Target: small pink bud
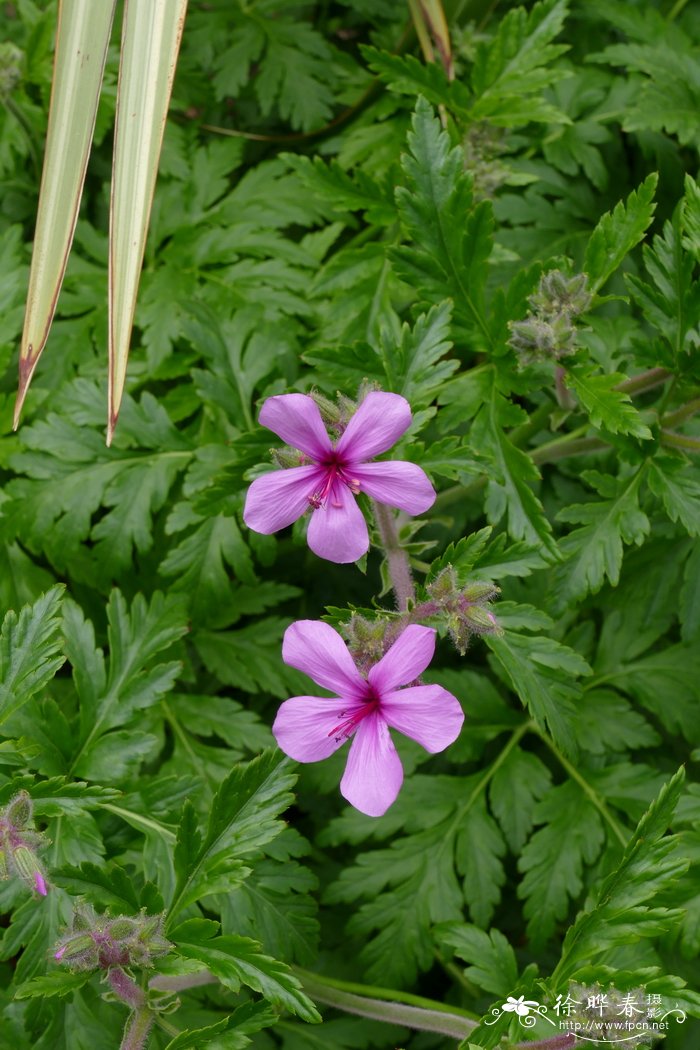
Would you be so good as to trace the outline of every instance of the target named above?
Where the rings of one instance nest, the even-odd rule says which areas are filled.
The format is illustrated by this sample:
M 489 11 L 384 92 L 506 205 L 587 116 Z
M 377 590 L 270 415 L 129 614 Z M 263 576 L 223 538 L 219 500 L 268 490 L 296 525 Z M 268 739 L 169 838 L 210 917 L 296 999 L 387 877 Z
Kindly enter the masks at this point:
M 47 896 L 48 890 L 46 882 L 42 874 L 38 871 L 34 873 L 35 890 L 42 896 Z
M 63 945 L 58 951 L 54 953 L 54 958 L 59 961 L 60 961 L 65 953 L 67 945 Z

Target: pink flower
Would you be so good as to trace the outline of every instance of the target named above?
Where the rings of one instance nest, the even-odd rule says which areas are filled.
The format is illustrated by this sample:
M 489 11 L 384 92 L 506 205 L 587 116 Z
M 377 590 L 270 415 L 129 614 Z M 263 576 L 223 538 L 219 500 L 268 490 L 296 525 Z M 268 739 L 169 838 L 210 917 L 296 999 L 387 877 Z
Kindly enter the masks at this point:
M 428 667 L 434 652 L 436 631 L 422 626 L 408 625 L 381 660 L 370 669 L 366 680 L 361 676 L 341 636 L 327 623 L 305 620 L 292 624 L 284 634 L 283 659 L 288 664 L 304 672 L 320 686 L 339 694 L 331 699 L 299 695 L 282 703 L 272 729 L 280 749 L 299 762 L 311 762 L 327 758 L 353 736 L 340 792 L 357 809 L 370 816 L 381 816 L 395 800 L 403 780 L 403 769 L 389 732 L 390 727 L 417 741 L 430 753 L 440 752 L 457 739 L 465 716 L 457 699 L 438 685 L 408 686 Z
M 404 398 L 393 393 L 371 392 L 364 399 L 335 445 L 329 437 L 316 404 L 310 396 L 295 393 L 270 397 L 261 410 L 259 421 L 312 462 L 307 465 L 271 472 L 255 480 L 248 491 L 243 517 L 248 527 L 260 533 L 271 534 L 291 524 L 309 508 L 313 508 L 308 530 L 308 542 L 312 551 L 321 557 L 339 563 L 356 562 L 369 548 L 367 525 L 354 497 L 361 491 L 378 501 L 414 514 L 424 513 L 435 501 L 435 492 L 422 468 L 408 462 L 366 462 L 392 447 L 408 428 L 411 421 L 410 406 Z

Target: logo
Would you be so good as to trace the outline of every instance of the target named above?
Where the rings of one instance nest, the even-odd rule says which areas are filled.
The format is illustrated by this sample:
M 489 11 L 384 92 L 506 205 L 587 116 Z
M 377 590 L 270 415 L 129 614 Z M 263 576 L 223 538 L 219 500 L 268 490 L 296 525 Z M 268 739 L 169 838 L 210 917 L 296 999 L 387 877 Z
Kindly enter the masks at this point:
M 485 1025 L 492 1025 L 505 1015 L 512 1015 L 522 1027 L 532 1029 L 542 1020 L 563 1033 L 571 1033 L 579 1040 L 600 1045 L 623 1044 L 630 1048 L 640 1043 L 665 1036 L 673 1023 L 683 1024 L 688 1016 L 677 1004 L 669 1006 L 660 994 L 648 993 L 643 987 L 623 993 L 614 988 L 603 989 L 599 986 L 589 987 L 573 986 L 565 996 L 558 995 L 555 1002 L 549 1005 L 535 1000 L 510 996 L 500 1005 L 492 1008 L 489 1019 L 483 1020 Z

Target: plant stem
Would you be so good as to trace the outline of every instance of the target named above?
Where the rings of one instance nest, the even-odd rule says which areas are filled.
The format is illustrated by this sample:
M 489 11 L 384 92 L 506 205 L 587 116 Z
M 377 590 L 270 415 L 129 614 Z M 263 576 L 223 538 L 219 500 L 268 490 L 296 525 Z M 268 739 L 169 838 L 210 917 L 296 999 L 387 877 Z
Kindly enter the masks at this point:
M 696 398 L 681 406 L 673 412 L 667 415 L 663 419 L 663 423 L 665 427 L 673 427 L 700 411 L 700 398 Z
M 561 459 L 596 451 L 604 451 L 610 447 L 606 442 L 596 437 L 587 437 L 575 438 L 576 431 L 564 438 L 558 439 L 538 447 L 530 452 L 530 457 L 536 465 L 551 463 Z
M 107 980 L 115 995 L 124 1003 L 136 1011 L 145 1004 L 145 996 L 140 986 L 119 967 L 111 967 L 107 972 Z
M 341 991 L 369 1001 L 399 1003 L 433 1012 L 437 1011 L 454 1015 L 476 1022 L 479 1017 L 457 1007 L 447 1006 L 439 1002 L 405 992 L 399 991 L 334 979 L 297 967 L 293 967 L 295 973 L 304 986 L 312 983 L 316 986 L 322 986 L 333 991 Z
M 661 434 L 661 444 L 669 447 L 678 448 L 693 452 L 700 452 L 700 438 L 695 438 L 690 436 L 677 433 L 666 429 L 662 429 Z
M 402 611 L 407 609 L 409 601 L 415 600 L 415 590 L 408 556 L 401 546 L 399 540 L 394 515 L 385 506 L 372 500 L 372 507 L 381 542 L 386 558 L 391 581 L 395 594 L 398 609 Z
M 145 1006 L 143 1006 L 133 1012 L 127 1023 L 122 1040 L 120 1050 L 144 1050 L 147 1044 L 148 1036 L 155 1019 L 154 1013 Z
M 478 1022 L 464 1015 L 445 1008 L 440 1004 L 435 1004 L 438 1008 L 427 1009 L 406 1004 L 402 1002 L 361 996 L 341 990 L 323 980 L 318 980 L 316 975 L 304 973 L 303 982 L 305 990 L 314 1000 L 339 1009 L 345 1012 L 414 1029 L 433 1032 L 461 1040 L 477 1027 Z
M 533 728 L 550 750 L 560 764 L 568 774 L 581 788 L 609 826 L 622 847 L 626 849 L 628 842 L 628 837 L 608 808 L 604 801 L 579 772 L 575 766 L 564 756 L 551 738 L 537 725 L 533 724 Z
M 634 376 L 633 376 L 619 384 L 615 389 L 621 392 L 634 396 L 640 394 L 663 384 L 673 374 L 668 370 L 660 367 L 656 367 Z
M 518 1043 L 514 1045 L 513 1050 L 569 1050 L 577 1045 L 577 1040 L 574 1033 L 569 1032 L 557 1035 L 548 1039 Z
M 218 980 L 209 970 L 206 970 L 191 974 L 168 976 L 170 975 L 157 975 L 149 981 L 149 987 L 162 991 L 168 991 L 177 992 L 218 982 Z

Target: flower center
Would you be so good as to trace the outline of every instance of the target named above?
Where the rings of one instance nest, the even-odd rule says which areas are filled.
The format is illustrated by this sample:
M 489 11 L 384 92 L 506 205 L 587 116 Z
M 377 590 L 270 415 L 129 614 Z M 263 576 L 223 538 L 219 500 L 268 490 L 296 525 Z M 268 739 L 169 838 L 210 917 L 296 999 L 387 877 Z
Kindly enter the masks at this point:
M 360 493 L 360 480 L 350 477 L 345 468 L 345 464 L 334 456 L 322 465 L 327 472 L 322 485 L 307 497 L 309 503 L 315 510 L 325 506 L 329 496 L 332 492 L 336 479 L 346 485 L 354 496 Z M 338 500 L 332 500 L 332 506 L 341 507 L 342 503 Z
M 340 742 L 343 738 L 348 739 L 355 730 L 362 720 L 379 709 L 381 702 L 377 699 L 370 699 L 348 717 L 342 721 L 327 734 L 328 737 L 334 737 L 336 742 Z M 341 717 L 347 713 L 341 712 Z

